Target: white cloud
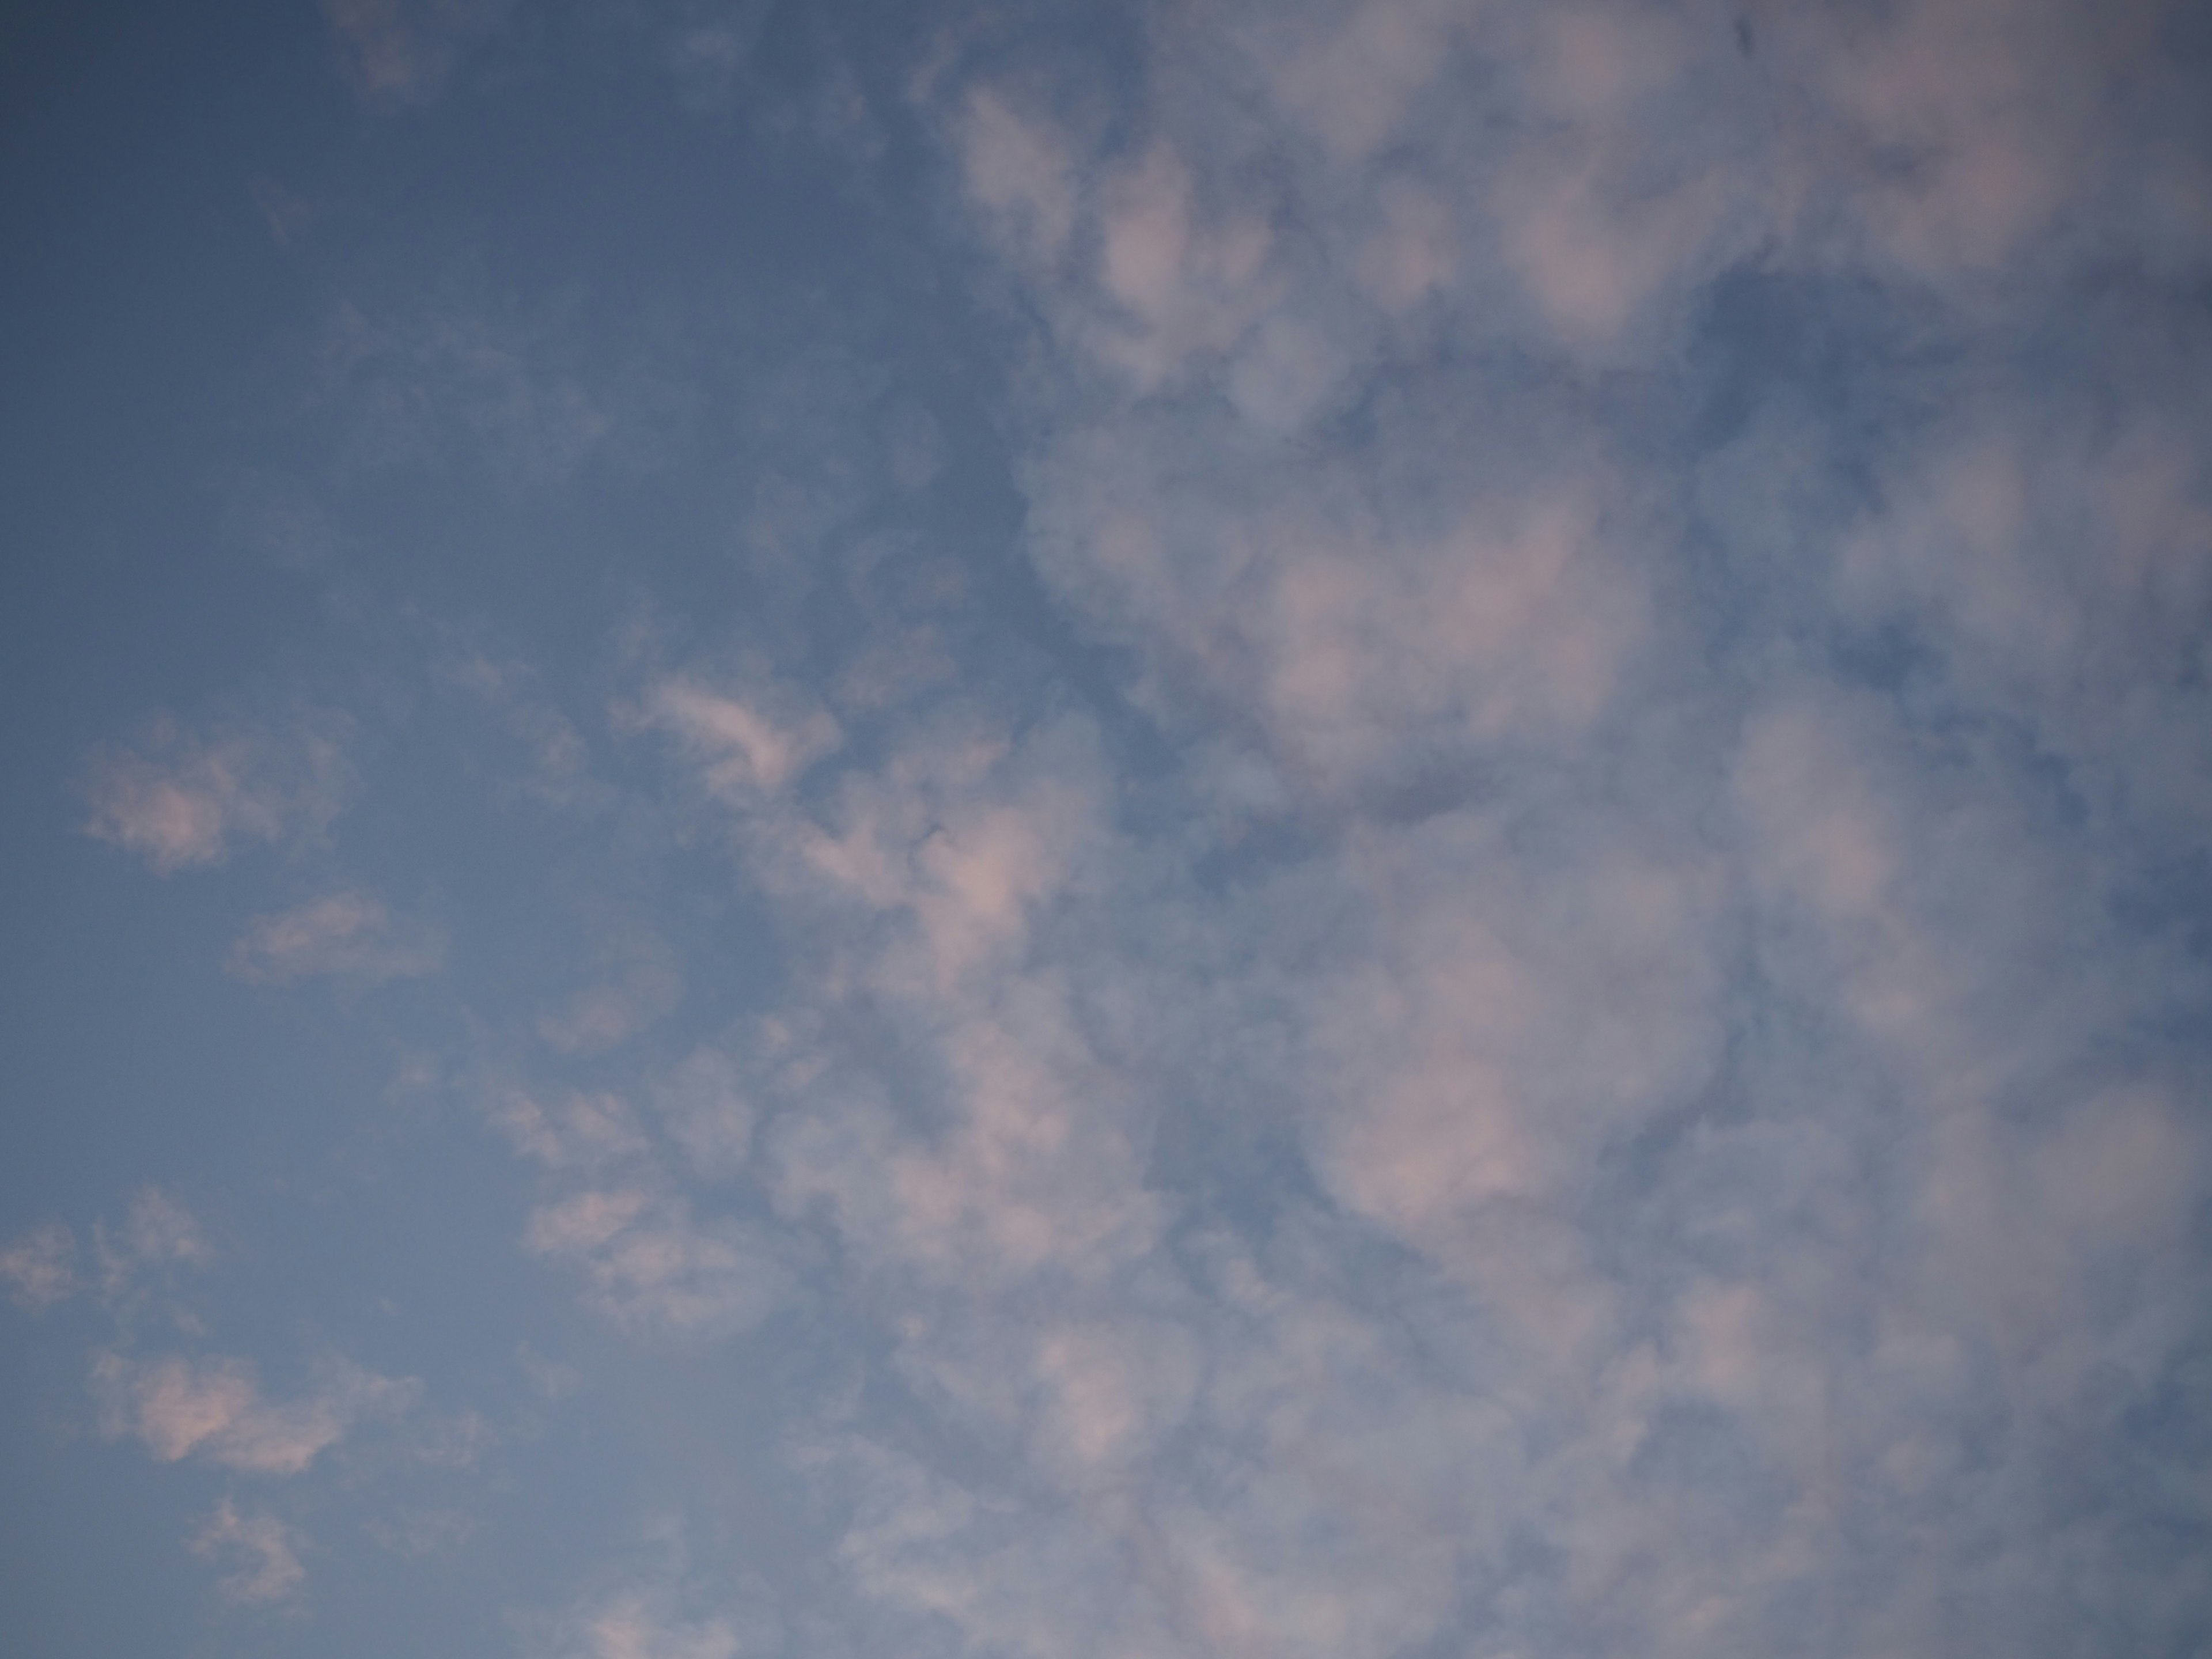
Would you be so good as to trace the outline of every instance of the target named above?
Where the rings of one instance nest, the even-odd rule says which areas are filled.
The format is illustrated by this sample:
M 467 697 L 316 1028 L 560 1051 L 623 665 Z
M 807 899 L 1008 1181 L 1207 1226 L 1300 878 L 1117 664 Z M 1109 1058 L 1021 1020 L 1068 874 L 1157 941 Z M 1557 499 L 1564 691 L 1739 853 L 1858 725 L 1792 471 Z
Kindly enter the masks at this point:
M 202 1267 L 213 1259 L 214 1249 L 199 1221 L 179 1197 L 150 1184 L 134 1192 L 123 1224 L 111 1230 L 105 1221 L 94 1222 L 93 1250 L 100 1263 L 102 1291 L 112 1302 L 138 1288 L 149 1276 L 167 1278 L 178 1269 Z
M 253 982 L 280 984 L 307 976 L 328 976 L 368 985 L 434 974 L 444 967 L 445 941 L 435 926 L 418 919 L 393 915 L 380 901 L 357 892 L 337 892 L 281 913 L 256 918 L 233 944 L 229 957 L 230 971 Z
M 340 1358 L 319 1364 L 312 1391 L 291 1401 L 274 1402 L 262 1397 L 252 1366 L 240 1358 L 171 1356 L 143 1360 L 110 1351 L 96 1357 L 92 1377 L 109 1437 L 135 1437 L 159 1462 L 174 1462 L 190 1457 L 244 1473 L 276 1476 L 300 1475 L 362 1423 L 398 1414 L 410 1406 L 421 1392 L 415 1380 L 384 1377 Z
M 714 1341 L 756 1326 L 790 1299 L 790 1276 L 764 1236 L 738 1223 L 698 1223 L 686 1204 L 635 1187 L 585 1190 L 536 1208 L 530 1219 L 526 1242 L 532 1253 L 576 1261 L 586 1273 L 587 1304 L 618 1325 L 642 1335 L 681 1342 Z
M 835 720 L 823 711 L 769 711 L 686 679 L 671 678 L 654 686 L 647 702 L 648 720 L 673 732 L 687 754 L 703 763 L 703 781 L 710 792 L 735 804 L 778 792 L 814 759 L 836 746 L 840 738 Z
M 848 734 L 857 763 L 820 804 L 757 818 L 734 844 L 810 945 L 757 1091 L 762 1152 L 787 1218 L 832 1225 L 859 1265 L 901 1285 L 895 1364 L 930 1409 L 1003 1462 L 961 1462 L 842 1421 L 817 1450 L 860 1495 L 843 1552 L 855 1586 L 906 1624 L 1010 1653 L 1767 1652 L 1814 1621 L 1840 1650 L 1917 1650 L 1996 1618 L 2021 1650 L 2193 1627 L 2106 1522 L 2155 1508 L 2136 1491 L 2069 1509 L 2073 1434 L 2118 1458 L 2169 1409 L 2202 1336 L 2205 1132 L 2185 1111 L 2205 979 L 2181 918 L 2204 817 L 2203 412 L 2148 347 L 2052 387 L 2033 378 L 2103 270 L 2130 266 L 2148 143 L 2108 112 L 2155 33 L 2153 8 L 2100 35 L 2049 5 L 1928 0 L 1866 16 L 1372 3 L 1280 11 L 1226 5 L 1146 21 L 1133 88 L 1101 70 L 1073 97 L 996 44 L 919 82 L 1028 347 L 1016 399 L 1029 550 L 1078 625 L 1128 649 L 1136 695 L 1178 751 L 1138 834 L 1112 811 L 1111 765 L 1025 793 L 1026 742 L 964 751 L 915 722 Z M 1733 471 L 1691 503 L 1683 467 L 1741 423 Z M 2141 299 L 2193 363 L 2176 287 Z M 1752 289 L 1814 343 L 1729 311 Z
M 0 1278 L 8 1283 L 10 1296 L 19 1305 L 39 1312 L 74 1295 L 82 1285 L 75 1267 L 76 1248 L 74 1233 L 64 1224 L 51 1221 L 31 1231 L 0 1253 Z
M 492 1109 L 493 1121 L 518 1152 L 550 1169 L 594 1172 L 609 1166 L 637 1160 L 649 1146 L 629 1101 L 615 1094 L 570 1094 L 549 1107 L 526 1093 L 510 1093 Z
M 218 1582 L 218 1588 L 228 1599 L 243 1605 L 281 1604 L 296 1598 L 304 1585 L 307 1573 L 298 1556 L 303 1540 L 296 1530 L 269 1513 L 241 1511 L 227 1498 L 204 1519 L 191 1537 L 190 1548 L 201 1558 L 234 1565 Z
M 641 1549 L 631 1552 L 616 1570 L 604 1573 L 559 1613 L 528 1620 L 537 1629 L 531 1651 L 547 1659 L 729 1659 L 781 1646 L 764 1587 L 712 1561 L 694 1559 L 704 1553 L 693 1545 L 682 1522 L 664 1518 L 647 1524 Z
M 337 816 L 352 791 L 352 775 L 343 754 L 350 730 L 343 717 L 303 714 L 287 726 L 196 734 L 166 719 L 156 722 L 139 749 L 107 747 L 93 754 L 83 788 L 93 811 L 85 832 L 143 856 L 157 874 L 223 861 L 240 842 L 286 843 L 320 835 Z
M 674 1621 L 658 1613 L 642 1595 L 623 1595 L 586 1616 L 577 1642 L 568 1650 L 580 1659 L 735 1659 L 743 1650 L 737 1635 L 728 1621 L 714 1618 L 696 1623 Z

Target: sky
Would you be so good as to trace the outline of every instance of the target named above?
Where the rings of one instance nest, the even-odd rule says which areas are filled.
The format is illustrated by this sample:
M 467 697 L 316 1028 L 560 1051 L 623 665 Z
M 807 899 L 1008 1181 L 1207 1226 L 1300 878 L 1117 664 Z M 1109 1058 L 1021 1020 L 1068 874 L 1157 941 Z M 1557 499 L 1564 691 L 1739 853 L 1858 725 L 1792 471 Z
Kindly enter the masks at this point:
M 2212 14 L 2175 0 L 1169 0 L 1030 6 L 927 0 L 250 0 L 214 7 L 21 0 L 0 30 L 0 1645 L 28 1659 L 1411 1659 L 2197 1656 L 2212 1650 Z

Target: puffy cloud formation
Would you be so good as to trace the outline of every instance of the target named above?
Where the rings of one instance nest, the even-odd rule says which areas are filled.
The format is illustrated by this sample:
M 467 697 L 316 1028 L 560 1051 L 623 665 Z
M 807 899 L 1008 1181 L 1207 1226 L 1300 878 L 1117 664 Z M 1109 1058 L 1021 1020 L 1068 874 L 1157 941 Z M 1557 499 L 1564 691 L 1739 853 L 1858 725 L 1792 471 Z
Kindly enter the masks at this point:
M 681 753 L 732 814 L 736 852 L 807 942 L 789 1002 L 760 1033 L 760 1135 L 780 1212 L 823 1226 L 896 1310 L 895 1371 L 995 1473 L 842 1419 L 809 1453 L 856 1504 L 840 1550 L 853 1585 L 907 1639 L 958 1651 L 1245 1653 L 1882 1651 L 1994 1639 L 2022 1651 L 2185 1644 L 2205 1627 L 2203 1504 L 2142 1473 L 2166 1456 L 2200 1471 L 2207 1181 L 2201 935 L 2154 897 L 2203 847 L 2208 574 L 2202 318 L 2207 179 L 2161 55 L 2172 14 L 1931 1 L 1878 13 L 1370 4 L 1186 9 L 1133 24 L 1133 81 L 1070 67 L 1050 35 L 951 46 L 919 84 L 1018 335 L 1030 550 L 1066 611 L 1134 665 L 1131 690 L 1178 753 L 1164 793 L 1122 811 L 1117 763 L 1079 720 L 857 722 L 815 783 L 750 720 Z

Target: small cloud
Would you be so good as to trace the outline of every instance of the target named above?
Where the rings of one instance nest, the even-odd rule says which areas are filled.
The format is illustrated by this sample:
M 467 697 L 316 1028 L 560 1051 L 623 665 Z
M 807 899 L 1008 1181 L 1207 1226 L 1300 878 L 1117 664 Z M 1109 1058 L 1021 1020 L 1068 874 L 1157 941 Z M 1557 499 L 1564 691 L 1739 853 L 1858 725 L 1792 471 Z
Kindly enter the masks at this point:
M 138 748 L 104 747 L 92 756 L 82 789 L 92 811 L 84 832 L 137 854 L 158 874 L 222 862 L 240 842 L 275 844 L 322 832 L 337 816 L 350 791 L 351 775 L 343 755 L 345 725 L 338 717 L 311 717 L 287 732 L 233 732 L 208 736 L 190 732 L 167 717 L 158 720 Z
M 96 1222 L 93 1229 L 94 1252 L 99 1261 L 102 1294 L 112 1302 L 130 1293 L 148 1274 L 167 1274 L 179 1269 L 203 1267 L 213 1257 L 213 1249 L 197 1218 L 181 1200 L 159 1188 L 149 1184 L 133 1195 L 125 1221 L 112 1231 L 105 1221 Z
M 490 1111 L 491 1118 L 518 1153 L 551 1169 L 596 1170 L 611 1164 L 638 1158 L 648 1146 L 628 1102 L 618 1095 L 575 1093 L 550 1108 L 521 1093 L 512 1094 Z
M 841 741 L 836 724 L 826 712 L 790 715 L 714 692 L 692 681 L 678 678 L 663 681 L 649 696 L 646 721 L 674 732 L 688 754 L 702 763 L 707 787 L 714 795 L 738 804 L 774 793 Z
M 410 1405 L 421 1389 L 414 1380 L 385 1377 L 343 1359 L 325 1363 L 314 1391 L 301 1400 L 277 1404 L 263 1399 L 252 1367 L 243 1360 L 218 1357 L 198 1361 L 177 1355 L 143 1363 L 108 1352 L 95 1360 L 92 1385 L 101 1403 L 103 1429 L 109 1437 L 137 1437 L 157 1461 L 173 1463 L 188 1456 L 245 1473 L 288 1476 L 302 1473 L 363 1419 L 395 1414 Z
M 580 1369 L 570 1364 L 546 1358 L 526 1346 L 519 1351 L 518 1361 L 533 1388 L 548 1401 L 557 1401 L 569 1397 L 582 1389 L 586 1380 Z
M 263 216 L 274 242 L 281 248 L 290 248 L 295 239 L 320 215 L 314 204 L 293 193 L 271 179 L 257 179 L 249 187 L 252 199 Z
M 36 1228 L 0 1254 L 0 1279 L 6 1282 L 11 1298 L 24 1308 L 37 1313 L 75 1294 L 82 1285 L 76 1271 L 76 1244 L 72 1231 L 63 1223 L 51 1222 Z
M 687 108 L 702 112 L 727 104 L 734 84 L 751 51 L 748 30 L 723 21 L 691 27 L 668 45 L 666 55 L 669 69 L 678 85 L 679 97 Z
M 268 1605 L 290 1601 L 305 1583 L 305 1571 L 298 1558 L 299 1533 L 266 1512 L 241 1513 L 227 1498 L 206 1517 L 191 1538 L 189 1547 L 199 1558 L 233 1565 L 234 1568 L 218 1581 L 218 1588 L 228 1599 L 244 1605 Z
M 533 1629 L 528 1650 L 538 1659 L 735 1659 L 738 1654 L 777 1650 L 787 1645 L 765 1587 L 749 1574 L 734 1575 L 720 1562 L 711 1571 L 694 1565 L 694 1551 L 682 1522 L 671 1519 L 649 1523 L 643 1550 L 616 1571 L 595 1576 L 564 1608 L 526 1620 Z
M 586 1301 L 598 1311 L 628 1330 L 681 1340 L 713 1340 L 757 1325 L 783 1303 L 788 1292 L 788 1275 L 761 1242 L 736 1224 L 702 1228 L 679 1201 L 657 1200 L 642 1188 L 583 1191 L 535 1211 L 525 1239 L 532 1253 L 580 1262 L 587 1279 Z
M 563 1651 L 581 1659 L 735 1659 L 742 1645 L 731 1625 L 720 1618 L 694 1624 L 677 1621 L 640 1595 L 625 1595 L 593 1610 L 580 1625 L 576 1642 Z
M 255 983 L 279 984 L 308 976 L 330 976 L 370 985 L 434 974 L 444 966 L 446 943 L 435 925 L 420 919 L 392 915 L 380 902 L 360 893 L 340 892 L 276 915 L 257 918 L 233 945 L 228 963 L 231 973 Z
M 467 40 L 495 28 L 506 9 L 504 0 L 322 0 L 321 7 L 348 79 L 364 102 L 386 106 L 428 103 L 443 89 Z
M 600 954 L 609 970 L 606 979 L 572 994 L 560 1012 L 542 1017 L 537 1026 L 541 1039 L 562 1053 L 596 1053 L 623 1042 L 675 1011 L 684 998 L 684 981 L 678 955 L 661 935 L 647 927 L 618 923 L 609 927 L 602 935 Z

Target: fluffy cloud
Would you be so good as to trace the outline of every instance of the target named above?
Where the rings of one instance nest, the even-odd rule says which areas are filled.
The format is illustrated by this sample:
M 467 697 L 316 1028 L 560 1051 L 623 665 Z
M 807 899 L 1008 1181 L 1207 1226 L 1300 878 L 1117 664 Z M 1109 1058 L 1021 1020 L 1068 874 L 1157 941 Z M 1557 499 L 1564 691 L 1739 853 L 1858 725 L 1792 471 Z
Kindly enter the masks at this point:
M 537 1629 L 530 1650 L 548 1659 L 731 1659 L 776 1646 L 779 1635 L 759 1584 L 734 1583 L 694 1541 L 682 1520 L 663 1516 L 646 1525 L 641 1547 L 556 1613 L 529 1620 Z
M 872 761 L 733 838 L 820 958 L 794 988 L 757 1097 L 781 1206 L 900 1286 L 897 1373 L 957 1432 L 1007 1460 L 988 1472 L 845 1423 L 814 1454 L 860 1495 L 843 1553 L 855 1585 L 908 1631 L 1021 1652 L 1775 1651 L 1814 1622 L 1842 1650 L 1940 1645 L 1967 1623 L 2044 1651 L 2098 1632 L 2154 1645 L 2195 1626 L 2179 1542 L 2122 1564 L 2133 1523 L 2202 1537 L 2203 1505 L 2069 1476 L 2069 1433 L 2133 1468 L 2179 1400 L 2203 1340 L 2202 1085 L 2200 938 L 2154 896 L 2200 835 L 2204 478 L 2197 393 L 2101 314 L 2102 361 L 2039 357 L 2094 264 L 2151 236 L 2135 167 L 2172 175 L 2170 109 L 2115 117 L 2161 25 L 2154 8 L 2095 31 L 2055 8 L 1926 3 L 1861 18 L 1374 3 L 1267 14 L 1227 4 L 1146 21 L 1133 86 L 981 49 L 916 83 L 1020 335 L 1029 550 L 1078 624 L 1118 644 L 1181 769 L 1127 819 L 1095 759 L 1033 795 L 1048 738 L 963 750 L 921 722 L 847 736 Z M 2209 343 L 2163 275 L 2130 290 L 2192 363 Z M 2208 245 L 2158 232 L 2156 269 L 2202 270 Z
M 292 1401 L 275 1402 L 263 1398 L 252 1367 L 240 1359 L 173 1355 L 147 1360 L 110 1351 L 95 1358 L 92 1383 L 101 1405 L 103 1430 L 112 1437 L 134 1437 L 160 1462 L 174 1462 L 190 1456 L 246 1474 L 285 1476 L 301 1474 L 361 1423 L 398 1413 L 412 1403 L 421 1390 L 416 1381 L 381 1376 L 340 1358 L 321 1364 L 311 1392 Z
M 279 844 L 319 835 L 337 816 L 352 790 L 352 774 L 343 757 L 349 723 L 335 715 L 303 715 L 289 726 L 199 734 L 164 719 L 137 749 L 106 747 L 92 757 L 83 788 L 93 811 L 86 833 L 139 854 L 158 875 L 222 861 L 241 842 Z

